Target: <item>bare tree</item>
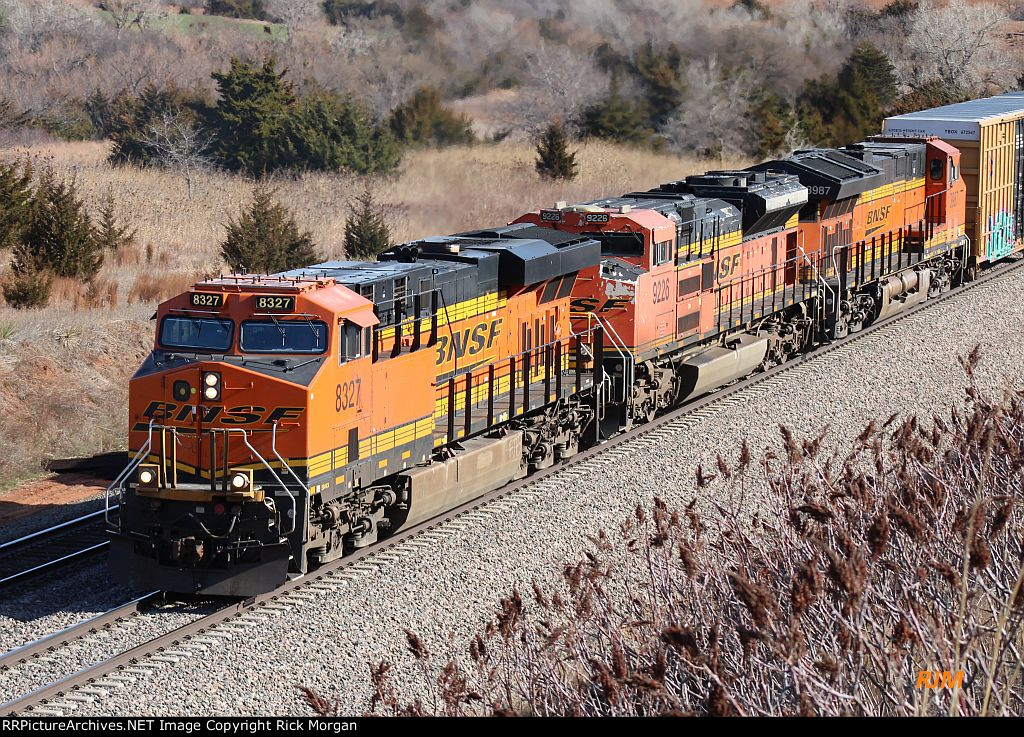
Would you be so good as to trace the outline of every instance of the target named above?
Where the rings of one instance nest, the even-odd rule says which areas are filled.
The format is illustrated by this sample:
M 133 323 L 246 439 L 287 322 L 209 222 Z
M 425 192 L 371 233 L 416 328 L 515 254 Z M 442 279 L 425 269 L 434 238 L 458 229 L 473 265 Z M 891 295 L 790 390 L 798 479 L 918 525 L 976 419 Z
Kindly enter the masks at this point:
M 534 52 L 528 56 L 525 76 L 527 87 L 517 98 L 516 110 L 519 124 L 535 134 L 557 118 L 564 119 L 571 126 L 583 110 L 607 92 L 609 84 L 609 76 L 597 67 L 592 54 L 578 51 L 567 46 L 541 43 Z
M 145 27 L 147 14 L 153 13 L 159 4 L 158 0 L 105 0 L 99 4 L 101 9 L 106 10 L 112 18 L 118 38 L 123 30 L 132 26 L 137 26 L 140 30 Z
M 666 124 L 663 133 L 675 149 L 695 151 L 701 155 L 713 155 L 722 160 L 727 156 L 738 155 L 750 148 L 753 132 L 748 113 L 753 94 L 753 83 L 747 70 L 739 70 L 727 73 L 720 68 L 717 57 L 712 56 L 704 60 L 692 63 L 686 70 L 687 99 L 683 106 Z
M 193 199 L 197 175 L 211 167 L 211 161 L 206 155 L 212 143 L 212 137 L 202 128 L 194 125 L 184 117 L 180 111 L 164 112 L 158 122 L 150 127 L 145 139 L 145 144 L 152 149 L 159 163 L 163 166 L 178 173 L 186 183 L 189 200 Z
M 940 81 L 956 96 L 977 96 L 992 88 L 1002 88 L 1012 83 L 1016 72 L 1014 66 L 1007 62 L 1002 36 L 995 30 L 1008 19 L 1004 8 L 987 2 L 969 6 L 962 0 L 951 0 L 944 8 L 932 0 L 923 0 L 914 14 L 911 33 L 906 42 L 908 57 L 896 60 L 905 84 L 915 88 L 932 81 Z
M 265 6 L 270 16 L 288 29 L 287 40 L 289 44 L 293 42 L 295 31 L 299 28 L 312 22 L 322 15 L 321 10 L 321 3 L 317 0 L 266 0 Z

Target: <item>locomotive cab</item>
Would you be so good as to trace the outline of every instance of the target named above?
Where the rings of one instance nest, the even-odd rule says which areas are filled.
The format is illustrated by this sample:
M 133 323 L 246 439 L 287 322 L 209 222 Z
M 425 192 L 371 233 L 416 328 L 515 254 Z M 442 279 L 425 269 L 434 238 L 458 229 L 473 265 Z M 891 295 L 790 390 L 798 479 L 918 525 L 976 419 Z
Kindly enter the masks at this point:
M 143 588 L 157 581 L 170 590 L 232 595 L 267 588 L 269 580 L 279 584 L 294 565 L 291 544 L 305 536 L 304 521 L 311 492 L 309 472 L 310 438 L 322 420 L 313 401 L 315 394 L 339 386 L 339 400 L 353 407 L 334 432 L 345 434 L 370 408 L 371 387 L 361 380 L 369 357 L 370 329 L 377 320 L 368 301 L 329 280 L 241 276 L 204 282 L 157 308 L 154 349 L 131 380 L 129 446 L 137 462 L 125 484 L 109 556 L 115 574 Z

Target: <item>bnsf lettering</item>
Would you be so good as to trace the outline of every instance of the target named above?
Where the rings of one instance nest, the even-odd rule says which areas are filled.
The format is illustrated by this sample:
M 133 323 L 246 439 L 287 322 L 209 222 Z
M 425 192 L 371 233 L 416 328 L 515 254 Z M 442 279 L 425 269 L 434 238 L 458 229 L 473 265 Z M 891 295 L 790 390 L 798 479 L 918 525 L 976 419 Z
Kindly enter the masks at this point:
M 593 298 L 578 298 L 571 300 L 570 307 L 572 313 L 603 313 L 618 309 L 624 309 L 630 304 L 631 300 L 627 298 L 613 298 L 609 299 L 602 304 L 600 300 Z
M 202 423 L 208 424 L 219 420 L 224 425 L 241 425 L 260 424 L 271 425 L 277 422 L 297 419 L 305 409 L 301 407 L 278 407 L 269 409 L 261 406 L 239 406 L 228 409 L 223 406 L 202 406 L 197 408 L 193 405 L 179 405 L 175 403 L 154 401 L 150 403 L 143 413 L 145 420 L 184 422 L 195 419 L 194 411 L 202 412 Z M 149 423 L 140 423 L 135 429 L 146 429 Z
M 438 335 L 436 366 L 441 365 L 456 358 L 479 355 L 482 351 L 492 348 L 500 332 L 502 319 L 496 319 L 489 322 L 484 322 L 449 335 Z
M 869 211 L 867 219 L 867 225 L 878 223 L 887 219 L 891 211 L 892 205 L 888 205 Z

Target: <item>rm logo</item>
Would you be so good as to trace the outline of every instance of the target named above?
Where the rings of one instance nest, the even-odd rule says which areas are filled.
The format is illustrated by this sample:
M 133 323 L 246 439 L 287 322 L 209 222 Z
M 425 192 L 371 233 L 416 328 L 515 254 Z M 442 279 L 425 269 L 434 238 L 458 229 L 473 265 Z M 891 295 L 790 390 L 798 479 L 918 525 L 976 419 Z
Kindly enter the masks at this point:
M 927 688 L 931 689 L 946 688 L 962 688 L 964 673 L 962 670 L 954 673 L 947 671 L 919 671 L 917 678 L 916 688 L 921 689 Z

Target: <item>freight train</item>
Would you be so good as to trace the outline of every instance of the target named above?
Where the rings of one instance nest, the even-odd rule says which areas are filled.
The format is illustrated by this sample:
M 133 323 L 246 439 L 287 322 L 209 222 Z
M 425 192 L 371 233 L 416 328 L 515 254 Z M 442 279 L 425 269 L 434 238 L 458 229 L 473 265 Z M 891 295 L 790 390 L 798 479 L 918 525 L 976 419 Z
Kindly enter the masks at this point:
M 615 197 L 536 210 L 502 226 L 401 244 L 371 262 L 334 261 L 272 275 L 233 275 L 207 280 L 158 306 L 154 349 L 130 382 L 130 462 L 107 495 L 120 504 L 111 530 L 110 563 L 117 576 L 141 588 L 246 596 L 261 593 L 397 531 L 424 521 L 656 416 L 659 412 L 897 313 L 970 278 L 990 259 L 967 234 L 969 197 L 958 149 L 939 137 L 899 134 L 838 148 L 803 151 L 742 170 L 714 171 Z

